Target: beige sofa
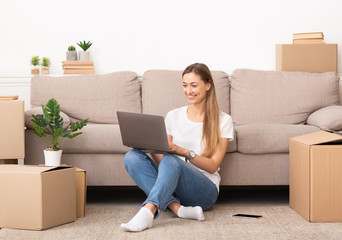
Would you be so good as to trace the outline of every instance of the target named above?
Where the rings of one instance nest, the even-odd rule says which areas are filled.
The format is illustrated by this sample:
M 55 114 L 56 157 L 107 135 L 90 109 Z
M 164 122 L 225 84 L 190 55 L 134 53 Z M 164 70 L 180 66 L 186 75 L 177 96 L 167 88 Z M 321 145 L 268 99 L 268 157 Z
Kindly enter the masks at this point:
M 306 124 L 309 116 L 316 111 L 325 107 L 339 104 L 339 79 L 336 73 L 311 73 L 263 71 L 244 69 L 236 69 L 229 80 L 227 73 L 220 71 L 213 71 L 219 105 L 221 110 L 230 114 L 234 120 L 235 140 L 228 145 L 227 153 L 221 166 L 221 185 L 289 185 L 289 161 L 288 146 L 289 138 L 300 135 L 320 130 L 319 125 L 314 126 Z M 119 72 L 102 75 L 50 77 L 46 76 L 36 76 L 31 79 L 31 103 L 32 109 L 26 112 L 26 122 L 41 104 L 46 104 L 49 99 L 53 97 L 57 99 L 61 106 L 61 110 L 66 114 L 65 120 L 73 122 L 80 119 L 89 118 L 89 123 L 83 130 L 83 134 L 72 140 L 67 140 L 61 145 L 63 150 L 62 162 L 86 169 L 88 176 L 88 185 L 135 185 L 124 169 L 123 160 L 125 153 L 130 149 L 122 145 L 116 111 L 131 111 L 165 116 L 168 111 L 177 107 L 187 105 L 182 89 L 181 71 L 159 70 L 151 70 L 144 73 L 141 82 L 135 72 Z M 46 146 L 44 141 L 33 134 L 30 130 L 26 130 L 26 150 L 25 164 L 43 164 L 43 150 Z

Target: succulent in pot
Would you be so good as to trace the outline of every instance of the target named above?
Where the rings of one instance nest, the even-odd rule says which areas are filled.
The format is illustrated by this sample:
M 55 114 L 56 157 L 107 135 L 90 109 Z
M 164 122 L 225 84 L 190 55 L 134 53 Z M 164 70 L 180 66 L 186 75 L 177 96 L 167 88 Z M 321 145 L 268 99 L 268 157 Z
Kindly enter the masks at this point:
M 75 47 L 71 45 L 71 46 L 68 47 L 68 51 L 75 51 L 77 49 Z
M 32 64 L 31 74 L 35 75 L 39 74 L 39 66 L 40 60 L 39 56 L 33 56 L 31 59 L 31 66 Z
M 68 47 L 68 51 L 66 53 L 66 60 L 69 61 L 77 61 L 77 54 L 75 46 L 72 46 L 72 45 Z
M 60 106 L 55 98 L 51 98 L 45 106 L 41 104 L 43 113 L 44 114 L 39 114 L 33 115 L 31 120 L 34 134 L 45 139 L 47 141 L 48 147 L 44 150 L 45 162 L 45 166 L 59 166 L 60 164 L 62 151 L 59 146 L 60 140 L 65 139 L 72 139 L 83 133 L 81 132 L 76 132 L 88 124 L 88 119 L 78 121 L 63 129 L 63 119 L 60 115 Z
M 49 58 L 45 57 L 43 57 L 42 60 L 42 74 L 49 74 L 49 68 L 51 64 L 51 62 Z
M 80 41 L 80 42 L 76 44 L 84 51 L 80 51 L 79 54 L 79 60 L 82 61 L 90 61 L 90 52 L 86 51 L 92 46 L 93 42 L 92 44 L 89 40 L 88 42 L 84 41 Z

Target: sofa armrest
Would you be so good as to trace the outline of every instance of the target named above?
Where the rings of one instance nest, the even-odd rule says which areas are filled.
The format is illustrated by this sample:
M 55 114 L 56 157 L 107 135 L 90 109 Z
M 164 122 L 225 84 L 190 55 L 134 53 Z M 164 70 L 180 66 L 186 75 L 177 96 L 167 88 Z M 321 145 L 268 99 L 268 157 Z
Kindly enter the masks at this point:
M 36 107 L 29 110 L 25 111 L 25 126 L 29 129 L 33 129 L 31 119 L 32 119 L 32 115 L 43 114 L 42 108 L 40 107 Z M 70 123 L 70 117 L 63 112 L 61 110 L 60 115 L 63 119 L 63 130 L 67 129 L 69 127 Z
M 314 112 L 309 116 L 307 120 L 307 124 L 310 125 L 316 126 L 322 129 L 323 130 L 327 130 L 338 131 L 342 130 L 342 106 L 340 105 L 333 105 L 335 106 L 330 106 L 322 108 Z

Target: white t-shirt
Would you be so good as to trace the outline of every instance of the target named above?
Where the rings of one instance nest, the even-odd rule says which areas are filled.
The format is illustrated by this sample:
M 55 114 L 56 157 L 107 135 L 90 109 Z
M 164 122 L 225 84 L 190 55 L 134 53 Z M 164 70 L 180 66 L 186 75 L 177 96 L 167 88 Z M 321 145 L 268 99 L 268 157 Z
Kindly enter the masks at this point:
M 202 145 L 201 142 L 203 130 L 203 123 L 199 122 L 193 122 L 188 118 L 187 113 L 188 106 L 185 106 L 169 111 L 165 119 L 166 130 L 169 135 L 173 136 L 173 143 L 181 147 L 189 150 L 193 150 L 197 155 L 202 155 L 205 145 Z M 223 112 L 220 112 L 220 128 L 221 138 L 228 138 L 230 142 L 234 140 L 233 122 L 231 116 Z M 211 180 L 216 186 L 218 191 L 219 191 L 220 176 L 218 172 L 219 168 L 213 175 L 208 172 L 193 165 L 196 168 Z M 184 161 L 186 159 L 181 157 Z

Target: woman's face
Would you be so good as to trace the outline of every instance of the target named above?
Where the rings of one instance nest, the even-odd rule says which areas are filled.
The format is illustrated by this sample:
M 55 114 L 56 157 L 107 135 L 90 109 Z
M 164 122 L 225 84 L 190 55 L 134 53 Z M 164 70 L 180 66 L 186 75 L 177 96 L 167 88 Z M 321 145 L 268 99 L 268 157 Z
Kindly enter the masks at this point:
M 210 83 L 206 83 L 206 82 L 202 80 L 200 76 L 192 72 L 188 73 L 183 75 L 183 89 L 184 93 L 187 98 L 188 102 L 191 104 L 198 104 L 204 101 L 205 100 L 207 91 L 210 89 L 211 85 Z

